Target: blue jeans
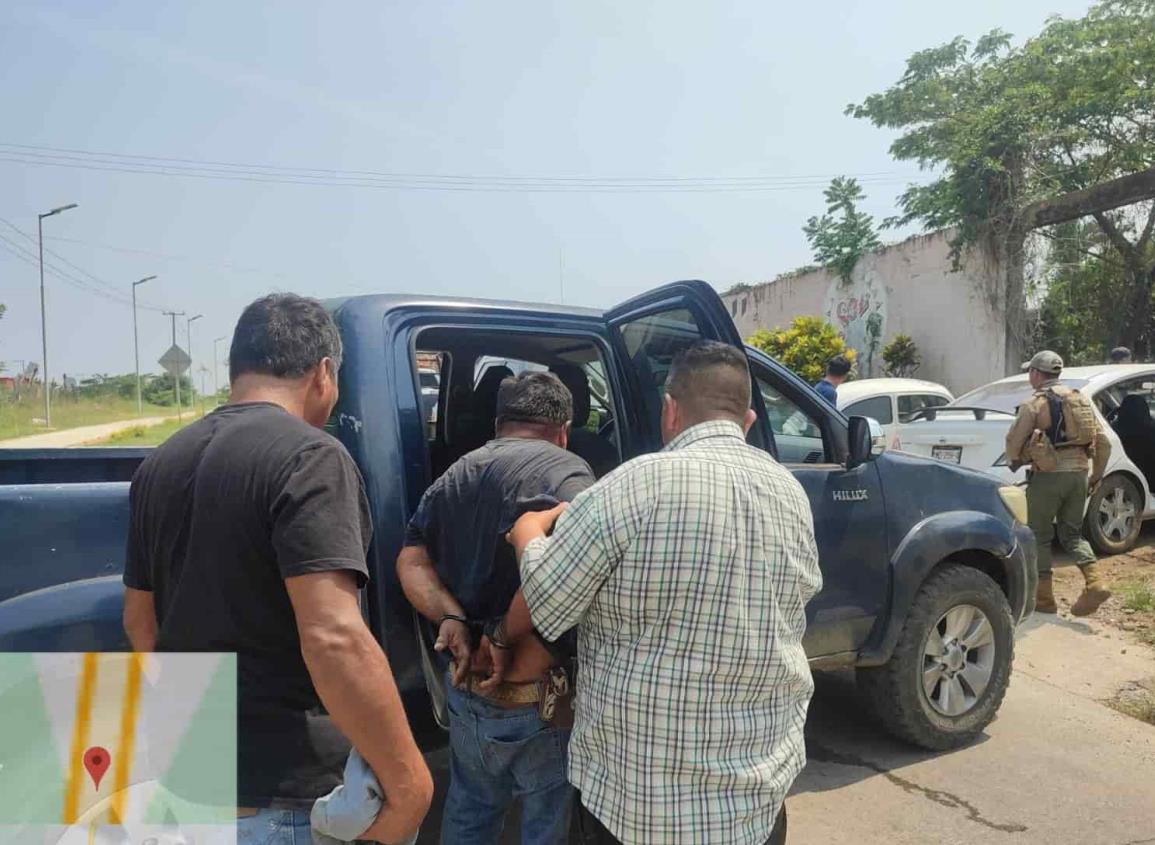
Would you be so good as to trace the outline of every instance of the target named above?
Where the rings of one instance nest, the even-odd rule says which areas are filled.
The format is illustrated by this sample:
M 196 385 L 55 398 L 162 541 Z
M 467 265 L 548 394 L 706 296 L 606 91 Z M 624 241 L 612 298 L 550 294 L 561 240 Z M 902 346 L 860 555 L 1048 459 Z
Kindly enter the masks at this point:
M 255 815 L 236 819 L 237 845 L 311 845 L 312 841 L 309 812 L 301 810 L 284 810 L 262 809 Z
M 515 799 L 521 800 L 521 842 L 525 845 L 566 845 L 574 794 L 567 777 L 567 748 L 570 731 L 552 728 L 538 717 L 536 705 L 506 709 L 470 693 L 448 687 L 450 721 L 450 762 L 451 780 L 443 816 L 442 841 L 446 845 L 496 845 L 503 828 L 505 814 Z

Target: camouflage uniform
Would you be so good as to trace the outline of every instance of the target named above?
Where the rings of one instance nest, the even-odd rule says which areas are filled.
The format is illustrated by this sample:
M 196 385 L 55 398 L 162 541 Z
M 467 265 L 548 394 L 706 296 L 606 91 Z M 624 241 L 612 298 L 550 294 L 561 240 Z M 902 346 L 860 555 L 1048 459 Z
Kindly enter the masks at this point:
M 1111 450 L 1110 442 L 1098 424 L 1093 442 L 1085 446 L 1059 446 L 1054 449 L 1055 467 L 1040 468 L 1036 432 L 1047 432 L 1051 425 L 1051 411 L 1045 394 L 1052 390 L 1060 397 L 1071 391 L 1057 382 L 1062 368 L 1061 358 L 1053 352 L 1039 352 L 1024 368 L 1037 370 L 1050 378 L 1039 386 L 1030 399 L 1019 406 L 1016 418 L 1006 437 L 1006 458 L 1012 469 L 1024 465 L 1032 465 L 1027 492 L 1029 523 L 1037 541 L 1037 560 L 1040 583 L 1038 602 L 1040 612 L 1055 612 L 1051 583 L 1052 558 L 1051 543 L 1057 521 L 1060 544 L 1072 556 L 1083 571 L 1089 589 L 1097 579 L 1094 569 L 1096 558 L 1093 550 L 1081 533 L 1088 490 L 1101 481 Z

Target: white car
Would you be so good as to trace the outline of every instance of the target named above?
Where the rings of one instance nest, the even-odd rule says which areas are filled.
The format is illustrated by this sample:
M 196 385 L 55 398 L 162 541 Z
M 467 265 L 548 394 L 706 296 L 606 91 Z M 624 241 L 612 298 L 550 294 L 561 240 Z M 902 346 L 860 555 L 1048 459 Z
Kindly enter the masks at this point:
M 1151 444 L 1123 443 L 1111 424 L 1124 398 L 1133 394 L 1144 398 L 1150 414 L 1155 415 L 1155 364 L 1077 366 L 1063 370 L 1060 383 L 1081 390 L 1092 399 L 1112 447 L 1103 482 L 1089 500 L 1084 531 L 1098 551 L 1108 554 L 1119 554 L 1135 546 L 1143 519 L 1155 517 L 1155 496 L 1151 495 L 1155 479 L 1155 468 L 1151 462 Z M 999 477 L 1017 483 L 1025 481 L 1025 468 L 1011 473 L 1004 454 L 1005 437 L 1018 406 L 1033 393 L 1025 374 L 1002 379 L 967 393 L 944 408 L 925 411 L 907 426 L 902 440 L 907 451 L 991 472 Z
M 908 378 L 873 378 L 846 382 L 837 389 L 837 406 L 846 416 L 863 416 L 876 420 L 883 429 L 888 449 L 905 449 L 904 434 L 913 415 L 924 409 L 945 406 L 955 398 L 945 386 L 934 382 Z

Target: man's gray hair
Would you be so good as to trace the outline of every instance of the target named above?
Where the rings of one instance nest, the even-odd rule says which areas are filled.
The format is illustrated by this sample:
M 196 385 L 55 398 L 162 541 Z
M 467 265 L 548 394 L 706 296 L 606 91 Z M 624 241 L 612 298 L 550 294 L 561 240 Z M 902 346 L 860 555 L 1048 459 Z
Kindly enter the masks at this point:
M 561 426 L 571 422 L 573 415 L 573 399 L 569 390 L 555 374 L 548 372 L 524 372 L 516 376 L 508 377 L 501 382 L 497 396 L 496 425 L 518 422 L 543 425 Z

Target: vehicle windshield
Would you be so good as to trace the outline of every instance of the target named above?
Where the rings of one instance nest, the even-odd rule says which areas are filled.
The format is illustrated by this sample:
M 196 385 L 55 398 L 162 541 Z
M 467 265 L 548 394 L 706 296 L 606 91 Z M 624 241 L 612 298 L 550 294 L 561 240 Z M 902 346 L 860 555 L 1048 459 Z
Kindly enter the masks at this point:
M 959 397 L 945 407 L 975 407 L 1014 413 L 1016 409 L 1033 391 L 1028 381 L 1017 381 L 1015 382 L 998 382 L 978 388 Z M 1060 379 L 1061 384 L 1076 389 L 1084 387 L 1088 381 L 1084 379 Z

